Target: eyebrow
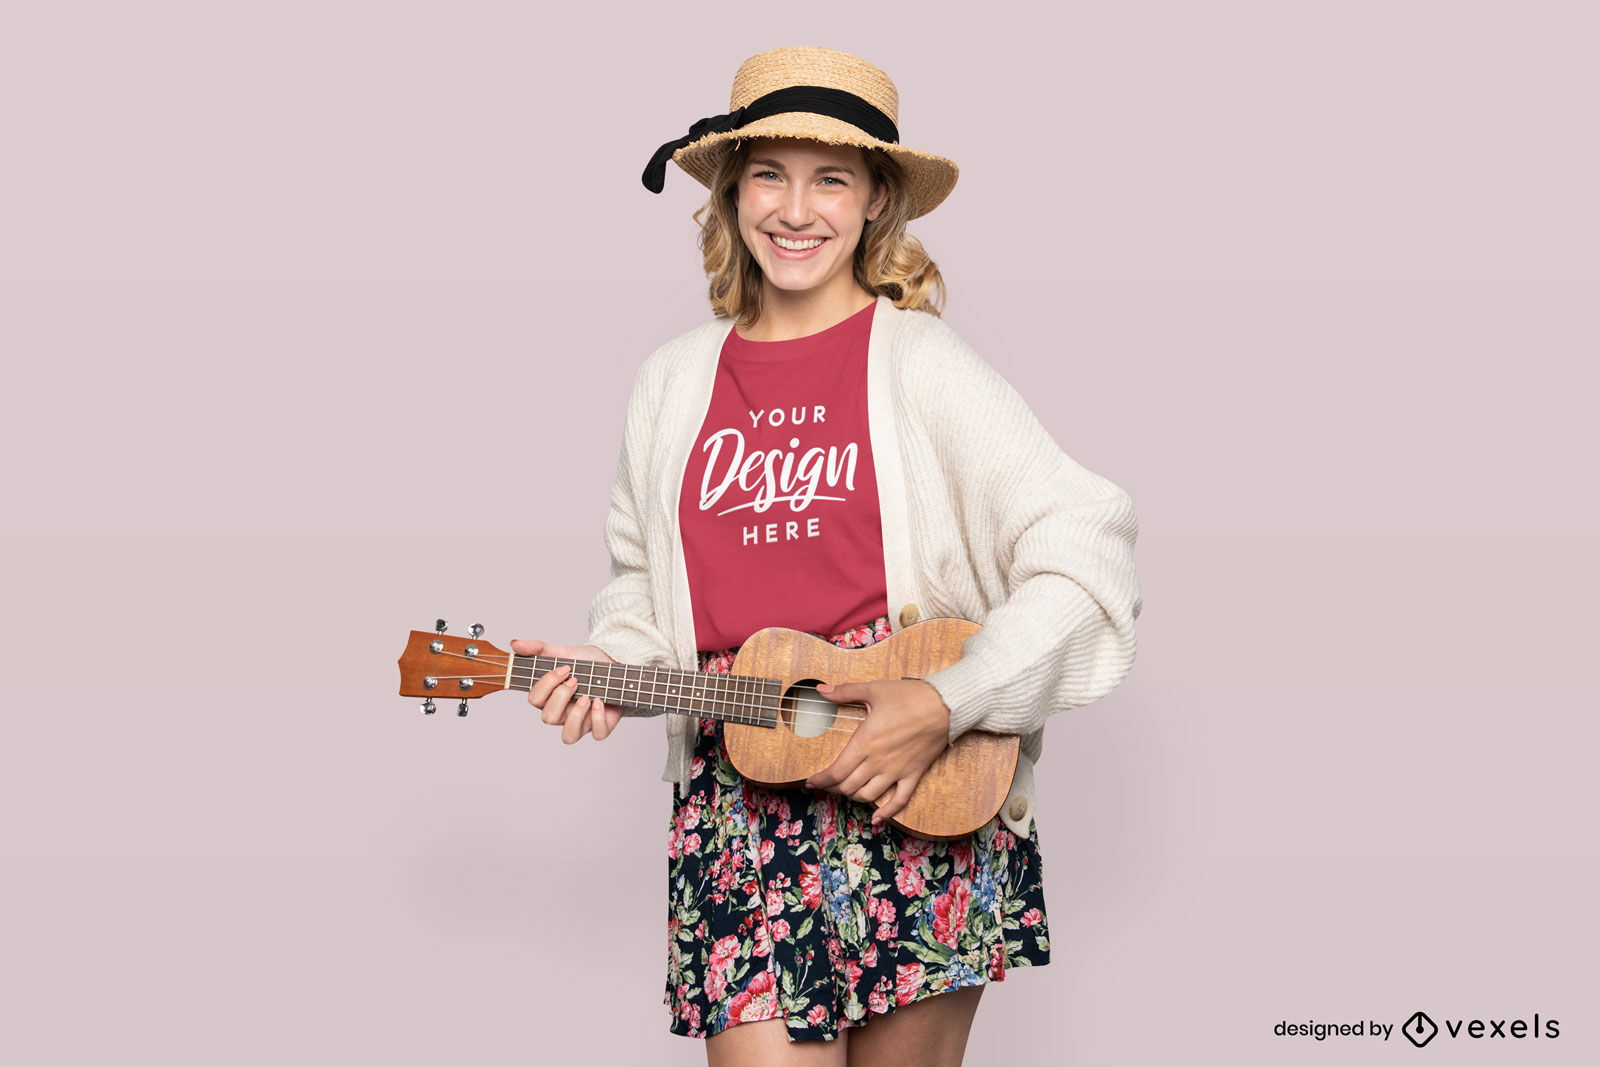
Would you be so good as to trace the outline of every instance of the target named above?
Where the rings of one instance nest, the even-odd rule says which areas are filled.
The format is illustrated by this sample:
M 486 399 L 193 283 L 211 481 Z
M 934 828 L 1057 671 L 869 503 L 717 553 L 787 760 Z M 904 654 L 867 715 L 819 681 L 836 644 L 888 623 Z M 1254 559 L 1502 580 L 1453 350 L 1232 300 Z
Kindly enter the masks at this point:
M 843 172 L 855 177 L 855 172 L 852 168 L 842 165 L 825 165 L 817 167 L 813 173 L 818 174 L 833 172 Z M 787 169 L 777 160 L 766 158 L 749 160 L 749 165 L 757 165 L 770 166 L 783 172 Z

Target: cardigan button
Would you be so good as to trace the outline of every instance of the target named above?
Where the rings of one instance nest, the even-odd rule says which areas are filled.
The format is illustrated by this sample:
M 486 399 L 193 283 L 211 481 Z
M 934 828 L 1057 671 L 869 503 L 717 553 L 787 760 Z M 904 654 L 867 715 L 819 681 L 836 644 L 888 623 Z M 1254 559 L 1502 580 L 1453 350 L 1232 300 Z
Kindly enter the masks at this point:
M 919 611 L 917 607 L 914 603 L 908 603 L 900 610 L 899 620 L 901 628 L 908 627 L 918 622 L 919 618 Z
M 1027 813 L 1028 807 L 1027 799 L 1023 796 L 1019 795 L 1013 798 L 1009 810 L 1009 815 L 1013 821 L 1021 821 Z

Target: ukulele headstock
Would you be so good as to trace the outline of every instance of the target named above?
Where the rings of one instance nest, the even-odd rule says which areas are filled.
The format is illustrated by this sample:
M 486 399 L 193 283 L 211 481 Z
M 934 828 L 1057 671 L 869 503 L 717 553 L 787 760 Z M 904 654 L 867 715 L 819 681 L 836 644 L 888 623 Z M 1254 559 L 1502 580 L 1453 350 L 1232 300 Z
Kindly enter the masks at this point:
M 401 696 L 425 698 L 421 708 L 425 715 L 436 712 L 435 698 L 459 698 L 458 716 L 467 715 L 468 701 L 506 688 L 512 655 L 480 639 L 484 629 L 480 624 L 472 624 L 466 636 L 447 635 L 447 622 L 440 618 L 432 631 L 413 630 L 398 663 L 401 678 L 399 692 Z

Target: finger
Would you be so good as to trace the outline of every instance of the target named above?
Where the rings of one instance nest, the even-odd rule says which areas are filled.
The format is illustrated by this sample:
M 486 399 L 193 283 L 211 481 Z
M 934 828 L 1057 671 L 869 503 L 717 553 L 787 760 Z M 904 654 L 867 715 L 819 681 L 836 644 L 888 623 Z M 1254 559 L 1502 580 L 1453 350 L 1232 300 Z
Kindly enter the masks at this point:
M 829 766 L 808 776 L 805 786 L 815 789 L 832 790 L 859 766 L 862 757 L 853 750 L 854 738 L 853 738 Z
M 563 727 L 562 738 L 565 744 L 576 744 L 587 731 L 590 706 L 593 698 L 587 694 L 577 695 L 575 682 L 569 692 L 571 703 Z
M 867 767 L 864 762 L 859 764 L 834 787 L 834 791 L 844 795 L 854 797 L 876 776 L 875 772 Z
M 611 713 L 610 707 L 601 698 L 593 698 L 589 726 L 591 736 L 597 741 L 604 740 L 616 722 Z
M 545 705 L 542 721 L 550 725 L 564 726 L 569 717 L 569 704 L 576 691 L 576 680 L 568 677 L 555 687 Z
M 571 667 L 563 665 L 539 677 L 529 689 L 528 702 L 536 708 L 543 710 L 548 708 L 551 697 L 556 688 L 566 681 L 571 672 Z M 557 721 L 545 713 L 542 718 L 546 724 L 552 724 Z
M 543 653 L 546 647 L 546 643 L 542 641 L 513 639 L 509 644 L 514 654 L 525 656 L 535 656 Z
M 837 703 L 870 703 L 870 691 L 874 684 L 870 682 L 858 682 L 835 685 L 824 683 L 818 685 L 817 690 L 820 694 Z
M 851 794 L 852 799 L 862 803 L 871 804 L 889 792 L 895 784 L 894 780 L 880 774 L 875 776 L 862 787 Z
M 907 779 L 896 783 L 892 793 L 885 799 L 881 801 L 872 819 L 873 828 L 882 828 L 895 815 L 905 808 L 915 787 L 916 779 Z
M 576 713 L 581 719 L 579 734 L 580 739 L 585 734 L 593 735 L 596 740 L 604 739 L 598 734 L 604 720 L 604 705 L 601 699 L 591 694 L 585 694 L 578 699 L 583 702 L 581 707 L 577 709 Z
M 622 717 L 622 709 L 616 705 L 608 704 L 602 704 L 598 713 L 599 719 L 593 730 L 593 737 L 598 741 L 606 739 Z

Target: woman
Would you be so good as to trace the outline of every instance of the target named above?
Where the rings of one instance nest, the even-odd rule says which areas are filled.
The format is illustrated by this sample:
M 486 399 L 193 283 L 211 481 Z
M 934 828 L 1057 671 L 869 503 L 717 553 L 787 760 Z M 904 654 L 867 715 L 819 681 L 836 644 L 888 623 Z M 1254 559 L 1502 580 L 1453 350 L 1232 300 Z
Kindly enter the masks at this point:
M 593 602 L 587 646 L 513 642 L 515 652 L 725 672 L 743 638 L 766 625 L 810 631 L 845 649 L 871 644 L 925 617 L 960 617 L 984 624 L 953 665 L 922 677 L 819 687 L 829 699 L 871 709 L 836 761 L 798 789 L 759 789 L 730 765 L 717 722 L 670 715 L 667 778 L 678 786 L 669 843 L 669 1002 L 674 1033 L 706 1038 L 710 1063 L 959 1063 L 982 988 L 1012 967 L 1045 964 L 1050 956 L 1033 811 L 1033 772 L 1046 715 L 1109 693 L 1131 667 L 1140 595 L 1132 558 L 1137 525 L 1127 493 L 1067 458 L 1012 389 L 937 317 L 944 287 L 936 265 L 904 225 L 936 207 L 956 183 L 954 163 L 898 144 L 896 89 L 882 70 L 845 53 L 810 47 L 779 49 L 749 58 L 735 77 L 730 114 L 702 119 L 655 154 L 643 181 L 659 193 L 669 157 L 712 191 L 697 217 L 715 318 L 660 347 L 634 382 L 606 534 L 613 577 Z M 949 742 L 972 728 L 1022 735 L 1022 758 L 1001 814 L 968 838 L 930 843 L 888 824 Z M 580 692 L 563 667 L 536 681 L 528 699 L 568 742 L 609 736 L 622 710 Z

